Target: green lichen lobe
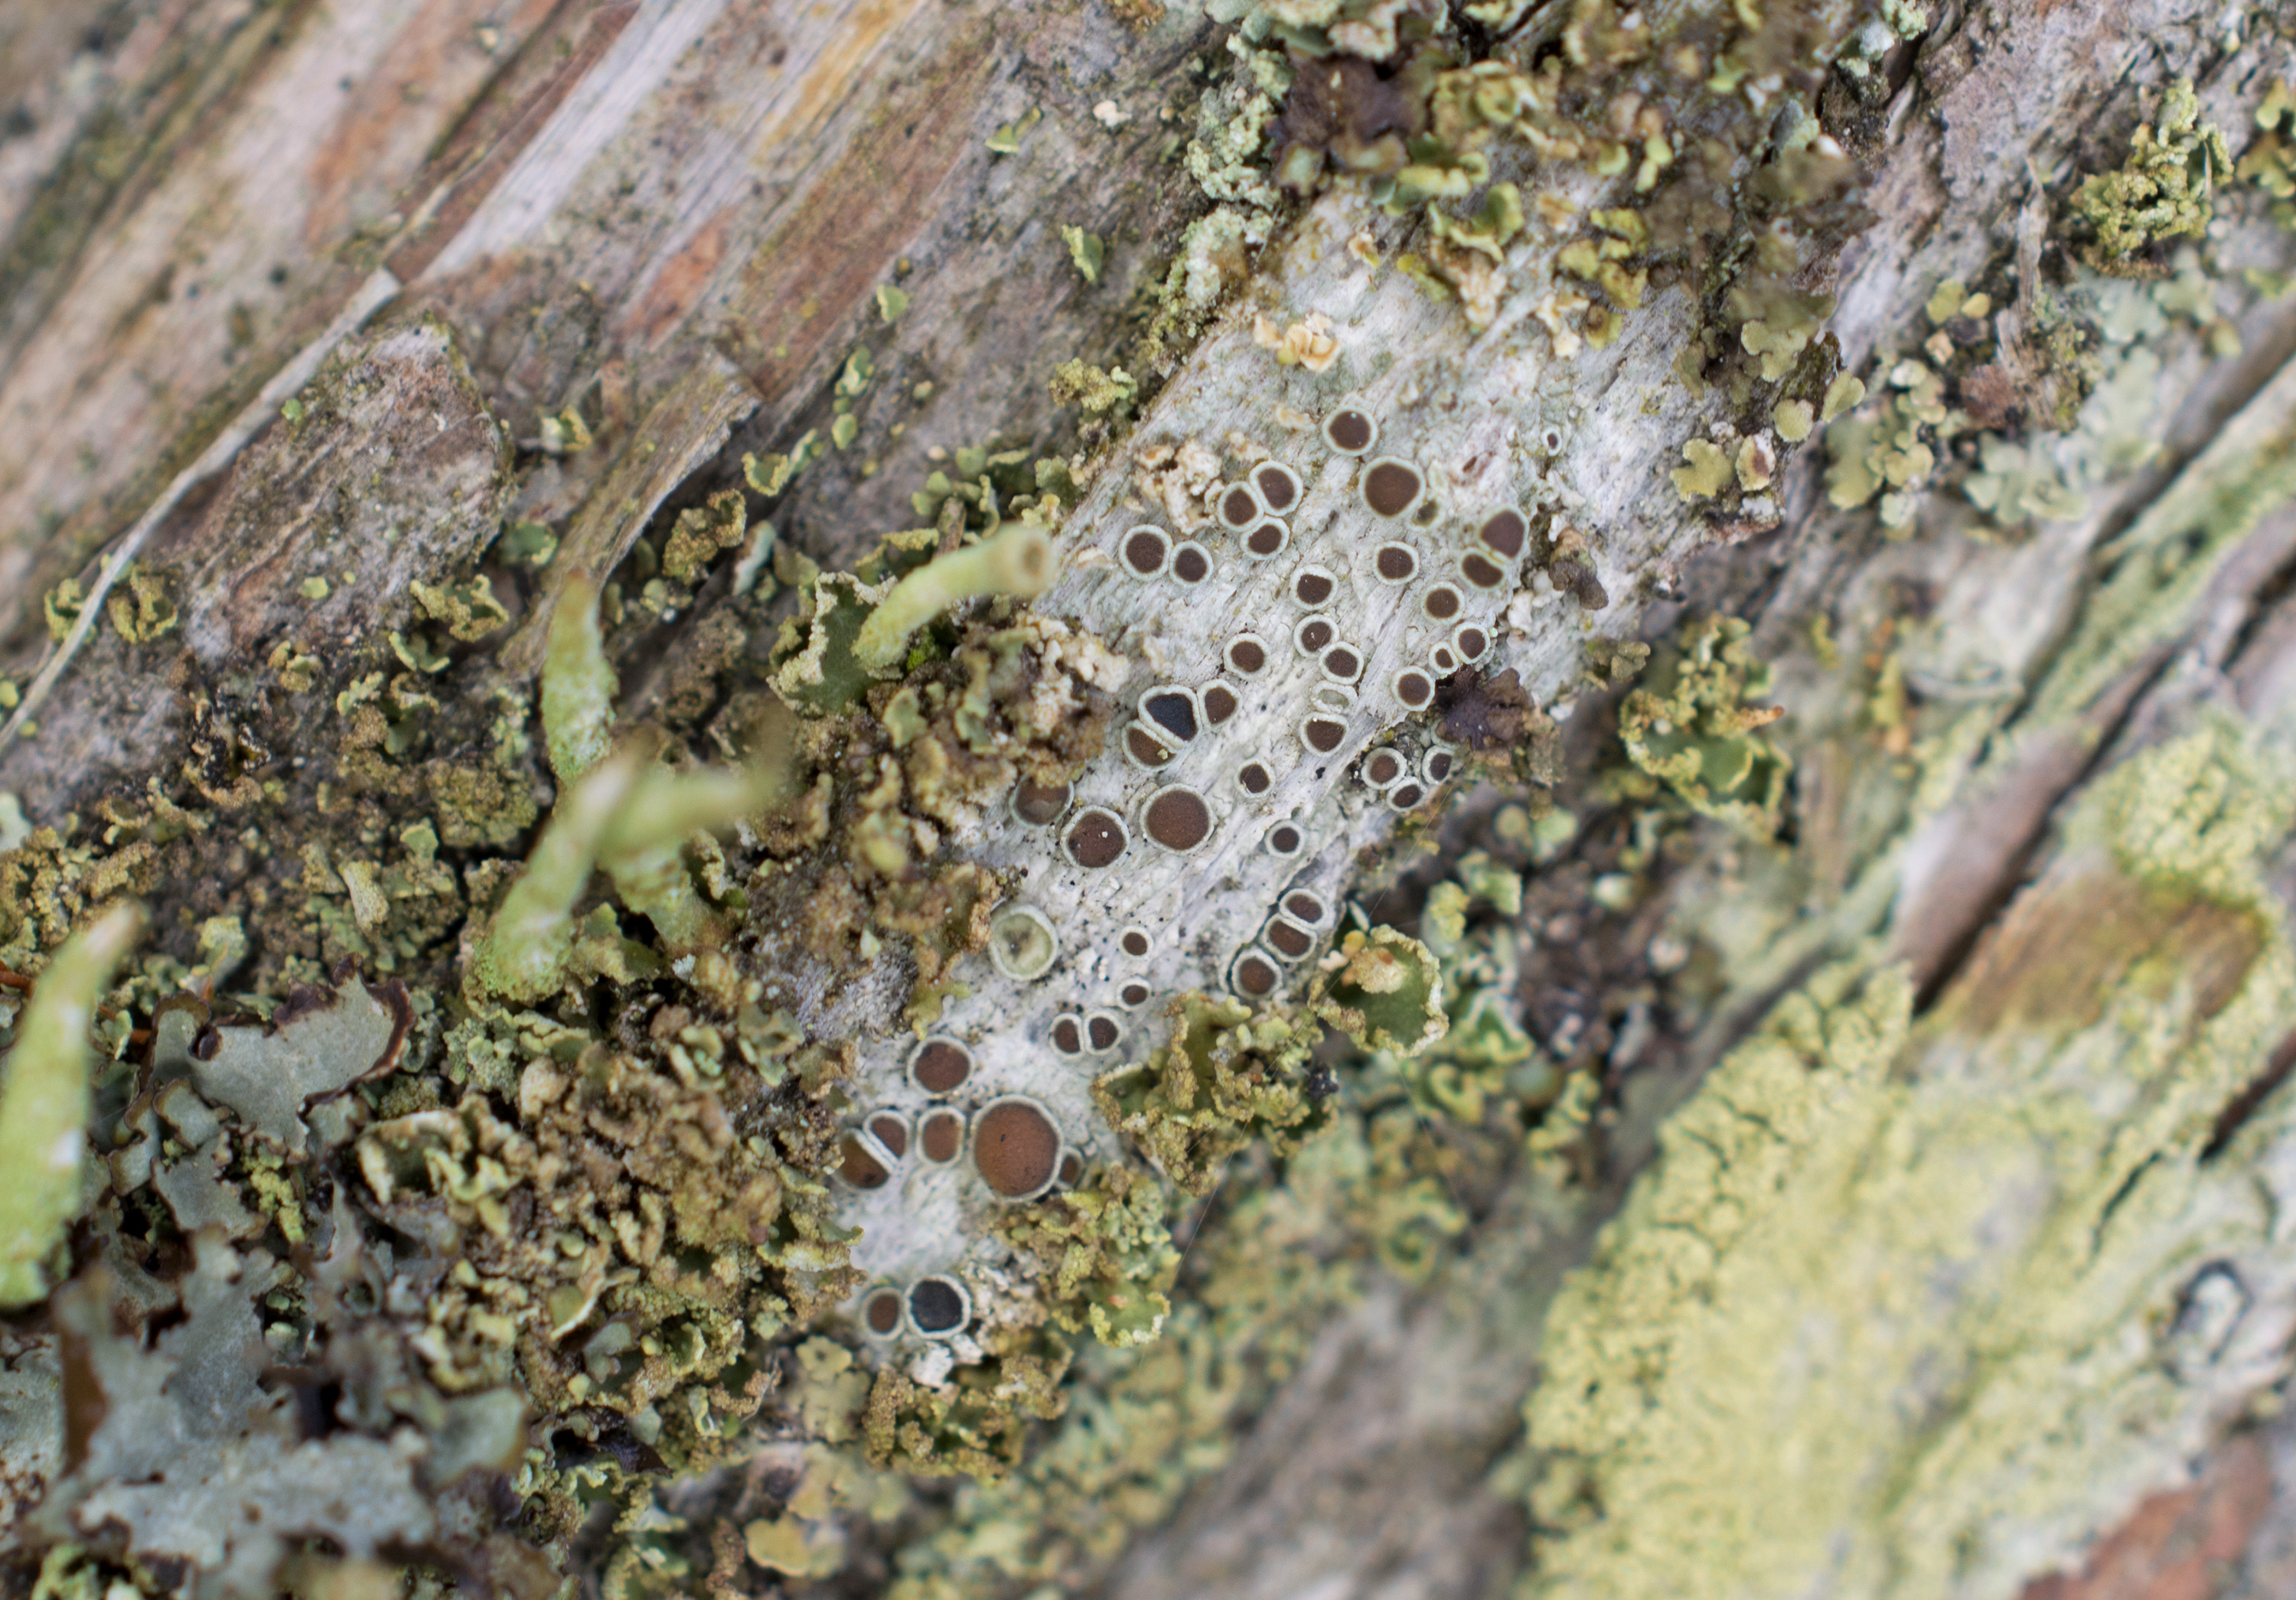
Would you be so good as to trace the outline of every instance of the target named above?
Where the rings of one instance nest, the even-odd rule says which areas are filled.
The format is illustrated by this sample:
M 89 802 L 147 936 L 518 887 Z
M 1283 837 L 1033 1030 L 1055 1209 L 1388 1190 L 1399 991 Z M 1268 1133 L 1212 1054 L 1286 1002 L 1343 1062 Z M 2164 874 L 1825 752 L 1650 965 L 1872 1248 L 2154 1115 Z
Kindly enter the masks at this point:
M 2154 124 L 2139 127 L 2121 168 L 2086 177 L 2074 196 L 2074 210 L 2094 234 L 2089 263 L 2103 271 L 2124 266 L 2140 250 L 2170 237 L 2204 234 L 2210 217 L 2215 184 L 2234 170 L 2224 134 L 2215 125 L 2202 122 L 2192 80 L 2179 79 L 2168 90 Z
M 1775 831 L 1784 802 L 1792 759 L 1760 731 L 1784 715 L 1778 708 L 1747 703 L 1768 693 L 1770 671 L 1748 646 L 1749 625 L 1736 619 L 1712 616 L 1691 625 L 1654 660 L 1620 708 L 1619 729 L 1633 771 L 1619 775 L 1613 784 L 1629 798 L 1645 798 L 1663 787 L 1699 813 L 1723 819 L 1765 836 Z

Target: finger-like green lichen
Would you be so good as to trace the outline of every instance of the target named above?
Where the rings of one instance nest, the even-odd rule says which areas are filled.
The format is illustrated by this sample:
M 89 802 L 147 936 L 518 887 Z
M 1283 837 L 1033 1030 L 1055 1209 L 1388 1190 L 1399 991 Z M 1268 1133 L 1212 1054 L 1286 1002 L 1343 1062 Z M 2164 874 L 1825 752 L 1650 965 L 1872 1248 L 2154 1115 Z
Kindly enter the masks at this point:
M 48 1263 L 67 1224 L 79 1210 L 90 1108 L 88 1039 L 96 1003 L 109 985 L 112 972 L 141 934 L 144 920 L 139 908 L 121 905 L 64 942 L 36 986 L 12 1047 L 0 1068 L 0 1310 L 37 1302 L 49 1290 Z
M 668 955 L 679 957 L 724 942 L 729 929 L 699 890 L 684 856 L 684 842 L 701 830 L 725 826 L 757 808 L 773 792 L 773 782 L 760 771 L 674 773 L 657 766 L 644 771 L 622 800 L 598 846 L 597 865 L 607 874 L 623 904 L 649 918 Z
M 636 755 L 623 754 L 594 767 L 562 797 L 519 878 L 505 894 L 474 955 L 471 974 L 482 991 L 530 1003 L 554 992 L 565 980 L 577 939 L 574 909 L 586 890 L 602 847 L 623 802 L 637 783 L 639 773 Z
M 586 571 L 568 572 L 554 604 L 539 693 L 541 712 L 552 769 L 562 785 L 571 785 L 607 756 L 611 744 L 618 679 L 604 653 L 597 617 L 598 587 Z
M 900 661 L 911 636 L 922 626 L 958 604 L 988 595 L 1008 595 L 1024 598 L 1038 594 L 1049 584 L 1056 568 L 1051 542 L 1041 525 L 1022 521 L 1011 523 L 986 540 L 938 557 L 899 579 L 874 606 L 854 636 L 850 652 L 859 669 L 874 677 L 887 673 Z

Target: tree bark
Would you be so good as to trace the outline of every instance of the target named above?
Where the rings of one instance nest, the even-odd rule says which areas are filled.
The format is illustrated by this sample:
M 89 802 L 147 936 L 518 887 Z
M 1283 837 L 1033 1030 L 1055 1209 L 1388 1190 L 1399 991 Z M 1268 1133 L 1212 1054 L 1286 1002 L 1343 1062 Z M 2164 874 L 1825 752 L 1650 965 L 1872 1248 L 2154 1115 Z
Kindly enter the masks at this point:
M 1505 251 L 1492 316 L 1476 326 L 1420 213 L 1397 218 L 1345 185 L 1305 202 L 1251 255 L 1231 250 L 1225 308 L 1127 429 L 1055 398 L 1056 369 L 1138 349 L 1165 267 L 1209 204 L 1181 159 L 1227 31 L 1187 8 L 857 0 L 838 7 L 738 7 L 709 0 L 0 8 L 0 639 L 28 685 L 140 518 L 139 570 L 159 573 L 174 622 L 97 623 L 0 768 L 34 825 L 95 832 L 164 792 L 217 818 L 134 886 L 155 908 L 155 945 L 190 964 L 208 920 L 246 905 L 254 835 L 329 838 L 349 738 L 325 721 L 432 653 L 442 688 L 400 795 L 455 821 L 448 849 L 521 853 L 556 796 L 540 758 L 472 798 L 455 776 L 469 753 L 521 726 L 568 575 L 620 573 L 622 604 L 657 567 L 676 515 L 742 487 L 744 459 L 840 440 L 750 511 L 790 554 L 849 568 L 880 536 L 934 517 L 910 498 L 971 446 L 1067 460 L 1078 498 L 1041 613 L 1081 619 L 1125 659 L 1127 702 L 1234 619 L 1122 588 L 1105 555 L 1124 528 L 1154 514 L 1186 441 L 1280 449 L 1288 415 L 1318 419 L 1343 400 L 1388 417 L 1441 490 L 1446 513 L 1549 490 L 1603 593 L 1598 610 L 1560 566 L 1528 576 L 1492 663 L 1562 722 L 1542 790 L 1582 818 L 1582 834 L 1532 875 L 1511 1005 L 1546 1054 L 1600 1089 L 1562 1156 L 1491 1151 L 1521 1136 L 1504 1118 L 1443 1144 L 1472 1225 L 1418 1280 L 1371 1269 L 1359 1292 L 1314 1302 L 1312 1335 L 1242 1351 L 1217 1445 L 1157 1478 L 1097 1539 L 1052 1531 L 1053 1448 L 1006 1487 L 1028 1559 L 947 1553 L 992 1515 L 918 1474 L 920 1497 L 876 1525 L 850 1515 L 844 1592 L 1025 1593 L 1038 1580 L 1130 1599 L 1177 1596 L 1630 1593 L 1644 1545 L 1711 1541 L 1709 1593 L 2185 1593 L 2161 1552 L 2213 1515 L 2212 1557 L 2235 1576 L 2212 1593 L 2274 1593 L 2285 1578 L 2292 1457 L 2274 1419 L 2295 1311 L 2287 776 L 2296 758 L 2296 298 L 2273 291 L 2293 252 L 2267 200 L 2220 177 L 2204 299 L 2114 299 L 2133 337 L 2093 339 L 2090 380 L 2131 398 L 2043 428 L 2045 322 L 2078 275 L 2070 196 L 2187 78 L 2238 155 L 2274 83 L 2296 76 L 2287 16 L 2185 0 L 1932 6 L 1924 31 L 1879 56 L 1862 106 L 1823 78 L 1867 211 L 1800 285 L 1833 295 L 1840 367 L 1885 402 L 1930 344 L 1997 339 L 2021 388 L 1992 432 L 2083 450 L 2080 506 L 1994 529 L 1968 492 L 1968 445 L 1920 483 L 1908 537 L 1828 498 L 1823 430 L 1780 472 L 1697 498 L 1669 476 L 1722 426 L 1727 448 L 1760 433 L 1772 401 L 1677 376 L 1685 346 L 1737 358 L 1691 275 L 1657 283 L 1614 343 L 1558 338 L 1554 305 L 1574 281 L 1555 264 L 1589 207 L 1624 202 L 1517 148 L 1493 165 L 1560 205 Z M 1713 613 L 1775 667 L 1793 794 L 1778 841 L 1677 808 L 1675 846 L 1637 856 L 1620 769 L 1622 677 L 1604 677 L 1588 642 L 1661 648 Z M 1425 897 L 1521 785 L 1503 775 L 1454 799 L 1430 853 L 1375 807 L 1335 825 L 1313 882 L 1414 929 Z M 739 692 L 712 685 L 704 619 L 733 611 L 733 561 L 689 604 L 617 629 L 622 716 L 634 720 Z M 816 1037 L 857 1040 L 867 1091 L 892 1080 L 914 974 L 891 959 L 790 980 Z M 1223 954 L 1266 915 L 1266 884 L 1152 883 Z M 1196 1206 L 1175 1299 L 1218 1280 L 1263 1213 Z M 1822 1086 L 1803 1125 L 1736 1087 L 1770 1070 L 1766 1050 Z M 1268 335 L 1321 312 L 1337 331 L 1330 370 L 1276 365 Z M 1925 312 L 1940 283 L 1990 284 L 2003 322 L 1975 330 Z M 426 595 L 479 574 L 503 613 L 464 637 Z M 248 912 L 256 972 L 293 968 L 284 918 Z M 1567 1372 L 1612 1408 L 1599 1425 L 1540 1397 Z M 446 992 L 463 951 L 435 943 L 406 972 Z M 552 530 L 544 564 L 512 560 L 505 528 Z M 1807 1360 L 1722 1390 L 1792 1335 Z M 1554 41 L 1569 8 L 1535 5 L 1521 40 Z M 1910 1237 L 1946 1198 L 1949 1243 Z M 1063 229 L 1106 242 L 1089 275 Z M 1906 1276 L 1933 1276 L 1931 1300 L 1890 1299 Z

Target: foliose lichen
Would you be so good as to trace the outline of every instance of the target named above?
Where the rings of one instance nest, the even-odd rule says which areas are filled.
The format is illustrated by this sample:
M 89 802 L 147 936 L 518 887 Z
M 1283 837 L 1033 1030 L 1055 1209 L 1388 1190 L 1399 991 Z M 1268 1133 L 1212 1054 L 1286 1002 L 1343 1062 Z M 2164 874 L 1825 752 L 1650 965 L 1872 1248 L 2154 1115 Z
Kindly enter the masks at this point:
M 2224 134 L 2214 124 L 2202 122 L 2200 105 L 2189 78 L 2169 86 L 2153 123 L 2138 127 L 2121 168 L 2086 177 L 2073 197 L 2073 209 L 2095 235 L 2087 258 L 2101 271 L 2126 267 L 2136 251 L 2170 237 L 2203 234 L 2211 214 L 2215 186 L 2234 170 Z
M 1768 693 L 1769 669 L 1747 647 L 1748 624 L 1737 619 L 1713 615 L 1693 623 L 1658 652 L 1620 708 L 1620 732 L 1632 771 L 1616 776 L 1614 785 L 1622 796 L 1645 799 L 1663 789 L 1701 814 L 1726 820 L 1752 833 L 1767 837 L 1779 825 L 1792 762 L 1786 752 L 1759 732 L 1784 715 L 1781 708 L 1747 703 Z

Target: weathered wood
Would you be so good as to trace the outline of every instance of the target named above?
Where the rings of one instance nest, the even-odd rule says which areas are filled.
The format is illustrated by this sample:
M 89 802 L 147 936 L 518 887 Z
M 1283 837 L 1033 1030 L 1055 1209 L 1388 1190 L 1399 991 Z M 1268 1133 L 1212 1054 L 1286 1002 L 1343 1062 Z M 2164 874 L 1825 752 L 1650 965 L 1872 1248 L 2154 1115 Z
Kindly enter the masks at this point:
M 857 441 L 810 472 L 782 529 L 830 560 L 847 559 L 902 521 L 926 450 L 989 441 L 1054 443 L 1046 375 L 1076 351 L 1109 343 L 1173 210 L 1165 190 L 1132 176 L 1136 155 L 1163 137 L 1168 73 L 1199 30 L 1175 24 L 1144 40 L 1090 7 L 1041 15 L 1028 30 L 999 29 L 994 7 L 780 14 L 742 8 L 609 4 L 505 18 L 472 7 L 344 13 L 319 33 L 227 37 L 262 67 L 202 65 L 226 86 L 192 160 L 119 193 L 101 255 L 66 250 L 29 198 L 12 236 L 52 256 L 37 328 L 0 360 L 0 412 L 12 420 L 0 459 L 0 528 L 15 529 L 18 672 L 38 661 L 39 594 L 131 521 L 271 371 L 320 330 L 361 281 L 334 258 L 382 259 L 410 286 L 398 314 L 435 311 L 459 331 L 482 393 L 518 439 L 570 402 L 589 406 L 597 445 L 529 487 L 521 514 L 560 521 L 617 462 L 687 461 L 720 423 L 691 438 L 647 432 L 659 399 L 696 369 L 731 361 L 755 390 L 758 418 L 714 469 L 721 487 L 745 450 L 828 427 L 828 383 L 865 338 L 881 374 Z M 1056 210 L 1120 241 L 1097 290 L 1078 280 L 1046 217 Z M 1034 110 L 1052 111 L 1008 158 L 984 148 L 988 132 Z M 592 511 L 609 560 L 644 522 Z M 912 308 L 885 328 L 873 291 L 906 283 Z M 148 26 L 197 62 L 202 35 L 156 20 Z M 182 274 L 182 291 L 129 318 L 119 310 Z M 254 308 L 254 344 L 234 342 L 231 307 Z M 1091 118 L 1102 99 L 1121 106 L 1127 124 L 1111 132 Z M 73 787 L 126 775 L 70 763 Z M 191 205 L 202 185 L 227 197 L 222 211 Z M 348 94 L 357 103 L 326 119 L 308 112 Z

